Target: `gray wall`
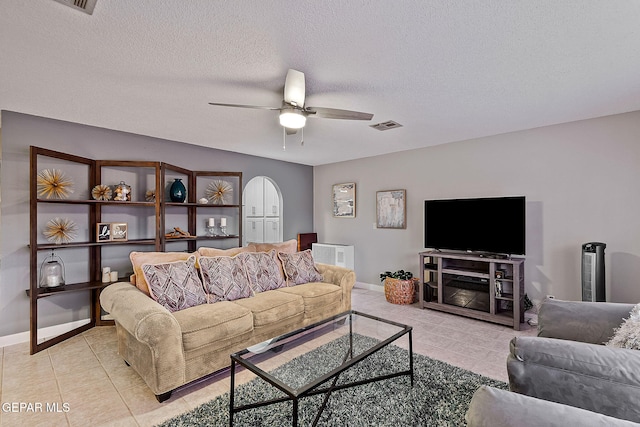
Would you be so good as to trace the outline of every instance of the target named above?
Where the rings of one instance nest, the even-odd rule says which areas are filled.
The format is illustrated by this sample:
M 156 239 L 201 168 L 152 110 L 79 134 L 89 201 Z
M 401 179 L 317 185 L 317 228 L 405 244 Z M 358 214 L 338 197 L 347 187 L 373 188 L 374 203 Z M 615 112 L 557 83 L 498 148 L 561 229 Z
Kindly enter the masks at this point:
M 378 275 L 381 271 L 403 269 L 418 273 L 418 252 L 423 251 L 423 206 L 426 199 L 521 195 L 527 198 L 526 292 L 536 301 L 550 293 L 561 299 L 580 300 L 580 266 L 581 244 L 592 241 L 606 242 L 607 299 L 618 302 L 640 302 L 640 200 L 638 189 L 640 181 L 640 112 L 624 114 L 506 134 L 399 153 L 322 166 L 314 168 L 314 225 L 320 241 L 355 245 L 355 268 L 359 281 L 379 285 Z M 407 189 L 407 230 L 374 229 L 376 190 Z M 338 182 L 357 182 L 357 215 L 355 219 L 332 218 L 331 210 L 331 186 Z M 391 131 L 403 138 L 400 130 Z
M 298 233 L 311 231 L 313 226 L 313 167 L 201 147 L 170 141 L 16 113 L 2 111 L 2 169 L 1 173 L 2 199 L 0 290 L 0 337 L 29 330 L 29 301 L 24 291 L 29 287 L 29 251 L 27 247 L 29 240 L 29 146 L 34 145 L 94 159 L 145 160 L 166 162 L 192 170 L 242 171 L 245 185 L 254 176 L 264 175 L 271 178 L 278 184 L 283 196 L 283 236 L 285 240 L 296 238 Z M 39 319 L 42 327 L 88 318 L 87 295 L 80 293 L 41 299 Z

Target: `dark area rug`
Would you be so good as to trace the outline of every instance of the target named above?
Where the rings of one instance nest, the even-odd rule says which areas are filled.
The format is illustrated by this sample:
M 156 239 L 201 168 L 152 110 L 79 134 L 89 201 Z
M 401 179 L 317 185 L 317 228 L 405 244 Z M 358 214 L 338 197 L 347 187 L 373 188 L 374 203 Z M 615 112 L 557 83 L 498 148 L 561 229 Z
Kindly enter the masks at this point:
M 465 426 L 464 417 L 473 394 L 479 386 L 484 384 L 507 390 L 507 383 L 488 378 L 425 356 L 414 354 L 414 386 L 411 388 L 409 376 L 404 376 L 333 392 L 318 424 L 326 426 Z M 278 378 L 286 380 L 295 387 L 301 385 L 314 376 L 314 367 L 332 364 L 343 355 L 347 348 L 347 340 L 340 338 L 299 357 L 272 371 Z M 404 370 L 409 366 L 409 358 L 407 350 L 390 345 L 341 374 L 339 384 Z M 229 395 L 227 393 L 191 411 L 164 422 L 162 427 L 195 426 L 229 426 Z M 292 402 L 286 402 L 240 412 L 234 416 L 234 426 L 290 426 L 292 422 Z M 284 394 L 258 378 L 236 388 L 236 406 L 281 396 Z M 299 426 L 311 425 L 322 402 L 323 394 L 301 399 L 299 407 Z M 354 339 L 357 347 L 369 343 L 372 338 L 357 335 Z

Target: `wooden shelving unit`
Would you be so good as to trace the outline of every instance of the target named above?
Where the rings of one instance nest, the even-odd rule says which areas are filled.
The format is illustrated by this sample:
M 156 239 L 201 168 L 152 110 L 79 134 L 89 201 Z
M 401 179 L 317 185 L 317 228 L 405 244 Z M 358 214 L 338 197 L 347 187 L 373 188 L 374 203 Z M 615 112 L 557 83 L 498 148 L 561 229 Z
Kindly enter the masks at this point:
M 240 247 L 242 240 L 242 172 L 210 172 L 192 171 L 162 162 L 144 161 L 96 160 L 32 146 L 30 150 L 30 285 L 26 292 L 30 299 L 30 321 L 31 355 L 96 326 L 113 324 L 111 320 L 103 320 L 99 299 L 100 291 L 111 284 L 101 282 L 101 273 L 104 257 L 103 249 L 114 247 L 129 246 L 133 248 L 146 247 L 150 251 L 178 250 L 195 251 L 200 242 L 226 243 Z M 90 316 L 89 323 L 58 336 L 39 342 L 38 337 L 38 301 L 42 298 L 89 290 Z M 67 280 L 65 285 L 52 288 L 39 287 L 39 273 L 43 252 L 52 250 L 61 253 L 68 251 L 87 260 L 85 272 L 76 274 L 79 280 Z M 37 175 L 43 168 L 72 169 L 74 177 L 74 193 L 67 199 L 38 199 L 37 184 Z M 77 227 L 84 230 L 83 240 L 60 244 L 49 243 L 42 235 L 42 228 L 49 217 L 63 216 L 67 213 L 76 218 L 82 218 Z M 228 178 L 233 183 L 235 204 L 223 205 L 201 204 L 196 201 L 204 195 L 204 189 L 197 186 L 199 176 Z M 98 201 L 91 198 L 90 191 L 97 184 L 112 184 L 120 182 L 114 178 L 120 174 L 131 177 L 137 187 L 131 201 Z M 198 211 L 203 209 L 215 213 L 226 212 L 230 220 L 236 218 L 237 223 L 230 236 L 205 236 L 197 223 Z M 120 215 L 124 215 L 137 221 L 148 223 L 147 227 L 131 224 L 128 228 L 129 240 L 97 242 L 95 230 L 96 223 L 111 222 Z M 169 201 L 168 190 L 173 176 L 184 179 L 188 198 L 184 204 Z M 173 226 L 166 224 L 168 210 L 182 222 L 191 236 L 177 239 L 166 238 L 165 232 Z M 155 201 L 145 201 L 144 196 L 145 190 L 155 191 Z
M 516 330 L 520 330 L 520 323 L 524 321 L 524 258 L 514 258 L 486 257 L 473 254 L 447 253 L 435 251 L 427 251 L 419 254 L 420 260 L 420 280 L 419 299 L 421 307 L 442 311 L 500 324 L 511 326 Z

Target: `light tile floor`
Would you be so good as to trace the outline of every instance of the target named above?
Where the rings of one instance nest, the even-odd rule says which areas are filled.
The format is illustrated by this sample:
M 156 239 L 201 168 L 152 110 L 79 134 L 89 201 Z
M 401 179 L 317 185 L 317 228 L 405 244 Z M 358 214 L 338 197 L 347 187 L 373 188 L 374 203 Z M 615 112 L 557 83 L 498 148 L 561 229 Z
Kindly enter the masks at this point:
M 28 343 L 0 348 L 0 426 L 151 426 L 196 407 L 227 391 L 230 385 L 228 372 L 224 371 L 175 392 L 169 401 L 160 404 L 138 375 L 117 355 L 115 327 L 97 327 L 30 357 Z M 351 304 L 354 309 L 413 326 L 413 347 L 415 352 L 497 379 L 507 381 L 506 360 L 510 338 L 516 335 L 535 335 L 535 329 L 523 323 L 521 332 L 511 328 L 430 310 L 421 310 L 415 305 L 402 306 L 388 303 L 381 292 L 354 287 Z M 251 377 L 247 371 L 239 373 L 238 382 L 248 381 Z M 283 355 L 273 359 L 282 364 L 288 359 Z M 19 404 L 32 404 L 24 408 Z

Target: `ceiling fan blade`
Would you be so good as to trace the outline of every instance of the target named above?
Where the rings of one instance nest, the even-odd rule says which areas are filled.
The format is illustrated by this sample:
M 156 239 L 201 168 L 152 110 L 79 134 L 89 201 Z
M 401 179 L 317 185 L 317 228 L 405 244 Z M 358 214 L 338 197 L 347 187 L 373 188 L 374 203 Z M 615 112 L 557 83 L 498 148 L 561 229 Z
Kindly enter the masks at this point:
M 284 102 L 295 105 L 303 108 L 305 99 L 305 80 L 304 73 L 293 69 L 289 69 L 286 77 L 284 91 Z
M 334 119 L 359 120 L 371 120 L 374 114 L 355 111 L 329 108 L 315 107 L 308 107 L 303 110 L 308 114 L 308 117 L 316 117 Z
M 217 103 L 209 102 L 210 105 L 218 106 L 231 107 L 247 108 L 256 109 L 277 110 L 278 111 L 282 108 L 278 107 L 261 106 L 249 105 L 233 104 L 221 103 Z

